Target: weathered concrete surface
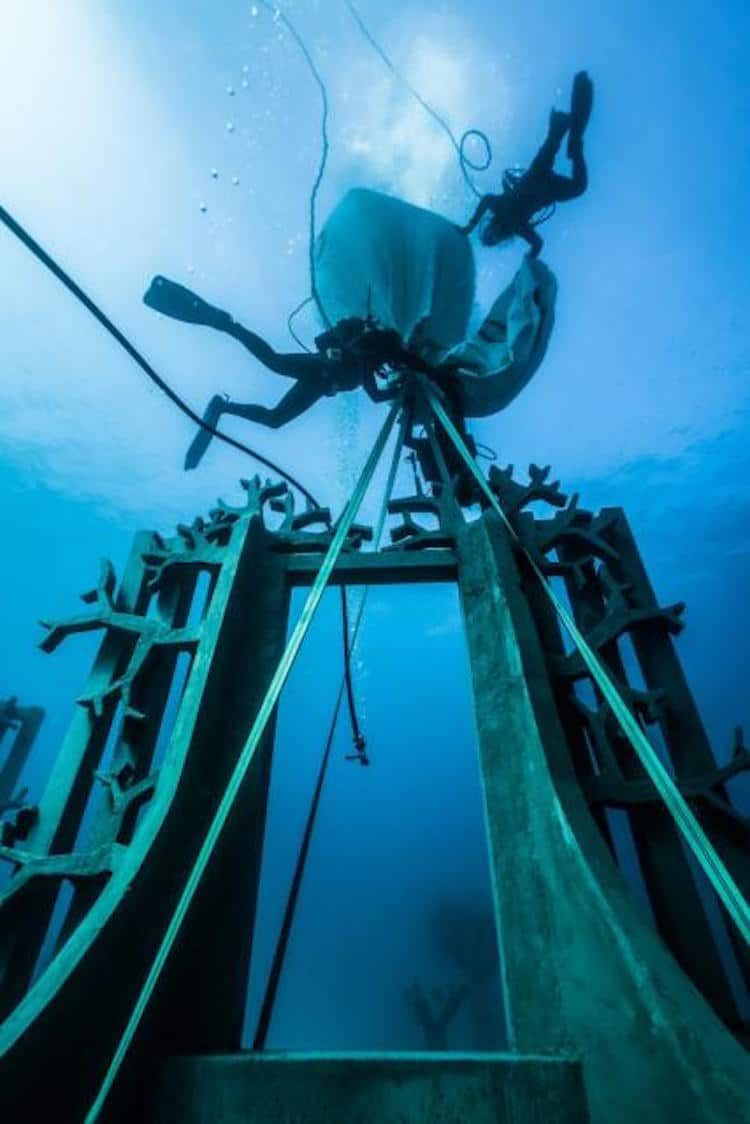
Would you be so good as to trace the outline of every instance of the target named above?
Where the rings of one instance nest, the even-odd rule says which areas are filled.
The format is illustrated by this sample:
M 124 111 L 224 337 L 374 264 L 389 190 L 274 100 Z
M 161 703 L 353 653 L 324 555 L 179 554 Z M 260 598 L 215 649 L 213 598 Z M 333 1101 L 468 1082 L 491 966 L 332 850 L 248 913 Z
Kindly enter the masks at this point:
M 495 903 L 501 935 L 509 1040 L 520 1055 L 565 1053 L 581 1057 L 592 1124 L 750 1124 L 750 1060 L 682 971 L 635 900 L 608 853 L 581 792 L 559 720 L 542 651 L 507 533 L 492 515 L 469 526 L 458 541 L 460 586 L 473 676 L 481 770 Z
M 572 1059 L 519 1057 L 497 1054 L 393 1054 L 292 1054 L 261 1055 L 245 1054 L 176 1058 L 167 1062 L 151 1120 L 156 1124 L 588 1124 L 580 1065 Z
M 98 1090 L 201 844 L 284 647 L 289 597 L 280 556 L 269 550 L 261 520 L 254 514 L 235 523 L 201 627 L 201 637 L 159 772 L 157 787 L 130 845 L 85 918 L 0 1028 L 0 1121 L 55 1119 L 63 1124 L 81 1124 Z M 125 1062 L 107 1108 L 106 1120 L 140 1120 L 129 1104 L 149 1078 L 155 1058 L 184 1051 L 222 1051 L 238 1048 L 241 1038 L 273 734 L 272 722 L 254 758 Z M 48 796 L 51 823 L 62 823 L 73 838 L 70 790 L 88 793 L 100 746 L 75 717 L 72 740 L 76 753 L 61 753 Z M 0 933 L 26 931 L 7 910 Z M 49 850 L 62 833 L 41 819 L 38 827 L 53 832 Z M 154 547 L 151 538 L 139 543 L 141 556 Z M 149 577 L 141 565 L 136 589 Z M 38 1080 L 42 1058 L 45 1080 Z

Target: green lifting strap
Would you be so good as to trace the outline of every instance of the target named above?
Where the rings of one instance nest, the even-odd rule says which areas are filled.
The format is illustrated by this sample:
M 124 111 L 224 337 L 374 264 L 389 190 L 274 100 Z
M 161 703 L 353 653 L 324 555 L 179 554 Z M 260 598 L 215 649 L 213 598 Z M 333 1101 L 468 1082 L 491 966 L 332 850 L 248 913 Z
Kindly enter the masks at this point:
M 742 937 L 750 945 L 750 907 L 748 903 L 636 720 L 622 698 L 616 685 L 595 651 L 591 648 L 568 612 L 556 596 L 541 570 L 524 547 L 435 392 L 422 376 L 418 376 L 429 404 L 457 450 L 516 544 L 523 550 L 530 565 L 552 604 L 557 615 L 579 651 L 588 670 L 674 820 Z
M 162 971 L 233 805 L 319 604 L 343 546 L 374 474 L 402 404 L 401 397 L 393 405 L 364 466 L 360 477 L 337 526 L 335 534 L 316 577 L 297 623 L 270 683 L 246 741 L 188 878 L 174 913 L 95 1100 L 85 1119 L 85 1124 L 94 1124 L 98 1119 Z
M 345 672 L 335 702 L 316 783 L 286 905 L 253 1041 L 253 1051 L 264 1051 L 290 938 L 323 788 L 326 777 L 343 697 L 349 683 L 346 669 L 356 645 L 365 607 L 369 587 L 365 586 L 353 630 L 351 645 L 347 645 L 344 662 Z M 379 548 L 388 512 L 388 507 L 400 462 L 406 428 L 409 424 L 411 415 L 410 410 L 405 410 L 402 416 L 373 541 L 375 552 Z M 364 742 L 358 744 L 354 757 L 364 754 Z M 343 603 L 346 607 L 346 588 L 342 586 Z M 348 624 L 345 618 L 344 635 L 348 638 Z

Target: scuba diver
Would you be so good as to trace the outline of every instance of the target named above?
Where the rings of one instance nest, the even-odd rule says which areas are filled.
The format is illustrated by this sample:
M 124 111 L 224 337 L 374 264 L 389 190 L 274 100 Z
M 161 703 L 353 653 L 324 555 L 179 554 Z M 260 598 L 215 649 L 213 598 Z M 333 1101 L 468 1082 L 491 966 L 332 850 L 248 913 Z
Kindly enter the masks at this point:
M 493 246 L 519 235 L 530 244 L 530 256 L 538 257 L 544 243 L 535 226 L 545 219 L 534 216 L 542 216 L 557 204 L 581 196 L 587 188 L 588 178 L 583 152 L 583 136 L 593 105 L 593 85 L 585 70 L 574 75 L 570 112 L 551 110 L 547 137 L 528 170 L 507 169 L 503 175 L 503 190 L 501 194 L 487 194 L 482 197 L 470 222 L 458 230 L 469 235 L 489 210 L 491 216 L 480 229 L 480 241 L 487 246 Z M 554 172 L 554 162 L 566 133 L 568 134 L 567 154 L 572 164 L 572 176 L 566 177 Z
M 143 299 L 148 306 L 170 317 L 190 323 L 208 326 L 232 336 L 274 373 L 293 379 L 294 385 L 273 408 L 233 402 L 220 395 L 214 395 L 202 416 L 206 424 L 215 428 L 221 416 L 228 413 L 276 429 L 295 419 L 323 397 L 362 387 L 375 403 L 390 400 L 398 393 L 394 384 L 378 387 L 376 377 L 407 369 L 429 371 L 428 364 L 406 349 L 397 331 L 379 328 L 373 319 L 345 318 L 315 339 L 317 353 L 278 353 L 259 336 L 236 322 L 230 314 L 211 305 L 186 288 L 158 275 L 153 280 Z M 197 468 L 213 435 L 201 427 L 188 450 L 184 464 L 186 470 Z

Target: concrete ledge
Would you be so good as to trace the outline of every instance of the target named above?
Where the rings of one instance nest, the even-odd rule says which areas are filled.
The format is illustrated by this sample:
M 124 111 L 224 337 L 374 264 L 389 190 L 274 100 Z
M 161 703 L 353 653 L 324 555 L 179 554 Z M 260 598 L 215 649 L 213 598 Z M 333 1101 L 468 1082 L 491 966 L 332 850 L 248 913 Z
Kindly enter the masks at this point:
M 155 1124 L 586 1124 L 588 1118 L 580 1061 L 568 1058 L 513 1056 L 505 1054 L 254 1054 L 169 1058 L 163 1069 L 153 1117 Z

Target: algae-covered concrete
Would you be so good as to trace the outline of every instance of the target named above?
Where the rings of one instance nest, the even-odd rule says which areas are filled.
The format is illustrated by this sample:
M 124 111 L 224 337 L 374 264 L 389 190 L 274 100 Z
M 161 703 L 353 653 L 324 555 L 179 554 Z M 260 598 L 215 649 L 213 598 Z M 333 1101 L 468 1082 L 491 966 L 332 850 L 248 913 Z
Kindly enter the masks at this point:
M 482 779 L 496 910 L 500 927 L 509 1041 L 521 1057 L 527 1053 L 569 1053 L 581 1058 L 592 1124 L 750 1124 L 750 1060 L 677 963 L 636 902 L 608 853 L 583 797 L 560 724 L 548 672 L 509 537 L 497 519 L 490 515 L 466 528 L 458 538 L 459 581 L 472 669 Z
M 580 1065 L 570 1058 L 515 1057 L 498 1054 L 394 1054 L 352 1054 L 236 1055 L 175 1058 L 166 1063 L 153 1118 L 161 1124 L 433 1124 L 584 1124 L 588 1122 Z

